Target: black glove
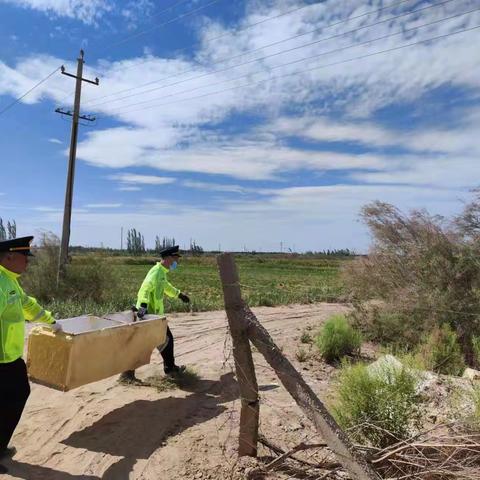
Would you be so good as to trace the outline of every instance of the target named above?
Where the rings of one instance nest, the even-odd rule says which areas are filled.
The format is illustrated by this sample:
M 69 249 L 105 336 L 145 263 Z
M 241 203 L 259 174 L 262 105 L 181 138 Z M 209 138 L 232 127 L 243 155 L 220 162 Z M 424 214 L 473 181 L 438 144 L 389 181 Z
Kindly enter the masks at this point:
M 141 305 L 137 312 L 137 317 L 141 319 L 142 318 L 148 313 L 147 309 L 147 305 L 145 304 L 141 304 Z
M 190 302 L 190 298 L 185 294 L 184 293 L 180 293 L 178 296 L 179 299 L 185 303 L 189 303 Z

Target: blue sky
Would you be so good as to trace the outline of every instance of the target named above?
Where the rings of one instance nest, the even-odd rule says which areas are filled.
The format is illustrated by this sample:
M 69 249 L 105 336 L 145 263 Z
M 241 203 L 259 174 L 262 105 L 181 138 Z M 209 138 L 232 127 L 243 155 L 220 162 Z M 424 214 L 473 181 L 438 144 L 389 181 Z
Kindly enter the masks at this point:
M 480 0 L 421 1 L 327 0 L 322 2 L 293 0 L 186 0 L 182 1 L 44 0 L 0 0 L 0 110 L 61 65 L 74 74 L 79 48 L 85 49 L 84 77 L 100 79 L 100 86 L 83 84 L 82 113 L 97 115 L 95 124 L 80 127 L 75 183 L 71 242 L 75 244 L 120 247 L 120 229 L 138 228 L 152 247 L 156 235 L 174 237 L 186 246 L 191 238 L 206 248 L 280 250 L 280 245 L 300 251 L 349 247 L 364 252 L 369 244 L 368 233 L 358 220 L 360 206 L 375 199 L 390 202 L 405 210 L 422 207 L 447 216 L 459 210 L 470 189 L 480 185 L 478 126 L 480 122 L 480 27 Z M 19 234 L 61 231 L 70 130 L 69 119 L 53 112 L 58 105 L 69 109 L 73 100 L 74 80 L 57 72 L 0 117 L 0 140 L 3 148 L 0 175 L 0 218 L 17 220 Z

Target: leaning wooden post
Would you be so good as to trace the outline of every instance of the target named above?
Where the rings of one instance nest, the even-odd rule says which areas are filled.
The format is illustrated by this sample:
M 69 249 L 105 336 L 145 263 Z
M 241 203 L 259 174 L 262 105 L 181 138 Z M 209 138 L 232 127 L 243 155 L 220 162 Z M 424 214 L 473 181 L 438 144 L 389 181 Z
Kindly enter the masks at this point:
M 243 318 L 244 304 L 242 300 L 238 274 L 235 264 L 229 254 L 224 254 L 217 258 L 224 295 L 225 308 L 233 343 L 233 353 L 240 392 L 241 404 L 239 447 L 239 456 L 257 456 L 259 412 L 258 388 L 253 360 L 250 345 L 246 331 L 246 325 Z
M 247 332 L 248 337 L 274 370 L 284 386 L 307 416 L 313 423 L 323 439 L 347 471 L 357 480 L 376 480 L 380 478 L 365 459 L 353 445 L 320 400 L 299 373 L 276 345 L 267 331 L 258 321 L 247 305 L 242 302 L 238 292 L 235 309 L 235 317 L 236 328 L 240 328 L 243 336 Z M 220 270 L 236 272 L 233 254 L 223 254 L 219 260 Z M 235 280 L 226 285 L 239 284 L 238 276 L 235 272 Z

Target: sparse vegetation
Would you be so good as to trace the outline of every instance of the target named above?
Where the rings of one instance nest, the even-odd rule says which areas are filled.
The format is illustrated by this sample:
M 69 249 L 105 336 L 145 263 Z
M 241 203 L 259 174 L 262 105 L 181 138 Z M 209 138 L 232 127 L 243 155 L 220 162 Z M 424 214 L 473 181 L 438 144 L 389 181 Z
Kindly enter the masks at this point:
M 353 328 L 348 322 L 344 315 L 334 315 L 324 324 L 320 333 L 316 338 L 316 343 L 321 354 L 325 361 L 330 362 L 338 361 L 346 356 L 359 355 L 362 341 L 360 333 Z
M 301 343 L 306 344 L 311 344 L 313 343 L 313 339 L 311 335 L 308 331 L 304 330 L 301 335 L 300 340 Z
M 300 362 L 302 363 L 306 361 L 307 360 L 309 356 L 307 351 L 303 348 L 299 348 L 296 353 L 296 359 Z
M 333 407 L 334 414 L 341 426 L 348 430 L 351 437 L 357 441 L 382 448 L 409 437 L 414 429 L 420 426 L 422 412 L 422 399 L 417 393 L 417 378 L 406 368 L 396 368 L 392 366 L 384 366 L 380 372 L 371 372 L 365 364 L 348 365 L 344 363 L 340 376 L 336 402 Z
M 188 390 L 196 385 L 200 378 L 198 374 L 193 370 L 188 368 L 180 374 L 173 376 L 156 376 L 148 377 L 142 384 L 146 386 L 155 387 L 160 392 L 176 389 L 184 389 Z

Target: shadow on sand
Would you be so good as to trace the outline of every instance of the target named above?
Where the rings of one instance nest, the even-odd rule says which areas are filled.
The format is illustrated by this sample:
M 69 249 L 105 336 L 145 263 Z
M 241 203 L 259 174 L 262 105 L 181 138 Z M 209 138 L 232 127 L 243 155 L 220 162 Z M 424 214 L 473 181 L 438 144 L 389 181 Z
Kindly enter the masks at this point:
M 238 386 L 231 372 L 224 375 L 217 381 L 199 379 L 194 385 L 183 389 L 192 393 L 185 398 L 169 397 L 151 401 L 138 400 L 112 411 L 90 426 L 74 433 L 61 442 L 66 445 L 91 451 L 123 457 L 120 461 L 110 466 L 101 477 L 86 475 L 73 475 L 46 467 L 31 465 L 13 460 L 7 464 L 10 474 L 25 480 L 101 480 L 128 480 L 129 475 L 138 459 L 148 459 L 162 444 L 168 438 L 180 433 L 189 428 L 215 418 L 228 408 L 222 404 L 238 399 Z

